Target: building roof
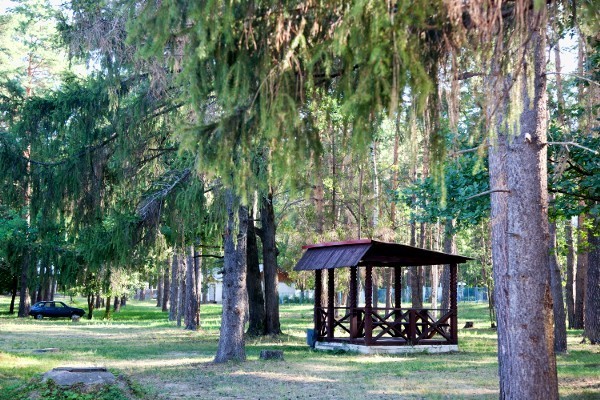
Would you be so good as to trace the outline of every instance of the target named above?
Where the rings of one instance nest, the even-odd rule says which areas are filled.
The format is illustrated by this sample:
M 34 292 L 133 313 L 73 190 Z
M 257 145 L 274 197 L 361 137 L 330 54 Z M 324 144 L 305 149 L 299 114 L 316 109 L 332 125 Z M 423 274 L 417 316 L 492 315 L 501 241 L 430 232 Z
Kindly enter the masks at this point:
M 402 244 L 383 242 L 367 239 L 339 242 L 330 242 L 303 246 L 305 252 L 294 268 L 297 271 L 326 269 L 367 265 L 385 267 L 435 265 L 464 263 L 472 259 L 463 256 L 428 250 Z

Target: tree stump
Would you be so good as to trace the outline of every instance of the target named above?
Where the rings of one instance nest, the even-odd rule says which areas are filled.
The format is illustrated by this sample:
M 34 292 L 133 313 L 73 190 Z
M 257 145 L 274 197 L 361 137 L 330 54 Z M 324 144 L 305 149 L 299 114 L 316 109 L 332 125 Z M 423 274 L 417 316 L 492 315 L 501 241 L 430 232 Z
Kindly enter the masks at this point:
M 283 354 L 283 350 L 261 350 L 260 355 L 260 359 L 267 360 L 284 360 Z
M 473 321 L 466 321 L 466 323 L 464 327 L 462 328 L 464 329 L 473 328 L 474 326 L 474 325 Z

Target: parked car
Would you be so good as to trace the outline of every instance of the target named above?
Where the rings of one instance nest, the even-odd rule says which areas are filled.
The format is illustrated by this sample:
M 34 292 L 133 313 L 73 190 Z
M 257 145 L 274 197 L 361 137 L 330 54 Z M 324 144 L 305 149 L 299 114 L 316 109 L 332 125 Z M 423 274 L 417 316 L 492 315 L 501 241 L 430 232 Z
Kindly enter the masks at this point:
M 84 310 L 79 308 L 71 307 L 62 302 L 58 301 L 44 301 L 34 304 L 31 308 L 29 314 L 33 317 L 37 319 L 42 319 L 45 317 L 52 318 L 65 317 L 70 318 L 76 315 L 81 317 L 85 314 Z

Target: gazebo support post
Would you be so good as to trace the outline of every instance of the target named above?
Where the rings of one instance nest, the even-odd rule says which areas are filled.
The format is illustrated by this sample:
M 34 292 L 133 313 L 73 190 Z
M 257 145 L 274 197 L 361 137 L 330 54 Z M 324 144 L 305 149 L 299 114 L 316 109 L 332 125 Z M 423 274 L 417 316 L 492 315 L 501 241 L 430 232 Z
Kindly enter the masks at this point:
M 367 265 L 365 269 L 365 321 L 365 344 L 368 345 L 372 344 L 372 311 L 373 297 L 372 266 Z
M 359 320 L 356 308 L 357 308 L 357 303 L 358 281 L 357 279 L 358 275 L 356 266 L 350 268 L 349 300 L 349 312 L 351 317 L 350 324 L 350 338 L 353 339 L 359 336 L 359 331 L 358 333 L 359 325 Z
M 334 268 L 328 269 L 328 294 L 327 325 L 327 339 L 333 339 L 334 335 L 334 299 L 335 293 L 334 288 L 335 290 L 334 283 Z
M 314 317 L 315 335 L 319 338 L 321 331 L 321 320 L 320 316 L 322 304 L 321 302 L 322 292 L 322 270 L 318 269 L 319 270 L 315 270 L 315 282 L 314 305 Z
M 450 307 L 452 311 L 451 324 L 451 344 L 458 344 L 458 335 L 457 337 L 458 329 L 458 325 L 457 321 L 458 317 L 457 312 L 457 264 L 450 264 Z

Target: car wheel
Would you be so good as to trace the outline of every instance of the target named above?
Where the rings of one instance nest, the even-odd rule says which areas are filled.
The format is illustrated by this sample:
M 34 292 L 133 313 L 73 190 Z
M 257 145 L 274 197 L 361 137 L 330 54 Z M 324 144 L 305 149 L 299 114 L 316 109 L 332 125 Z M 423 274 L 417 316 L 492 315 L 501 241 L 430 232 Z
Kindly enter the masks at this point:
M 37 314 L 35 317 L 36 319 L 41 320 L 43 319 L 43 315 L 41 314 Z

